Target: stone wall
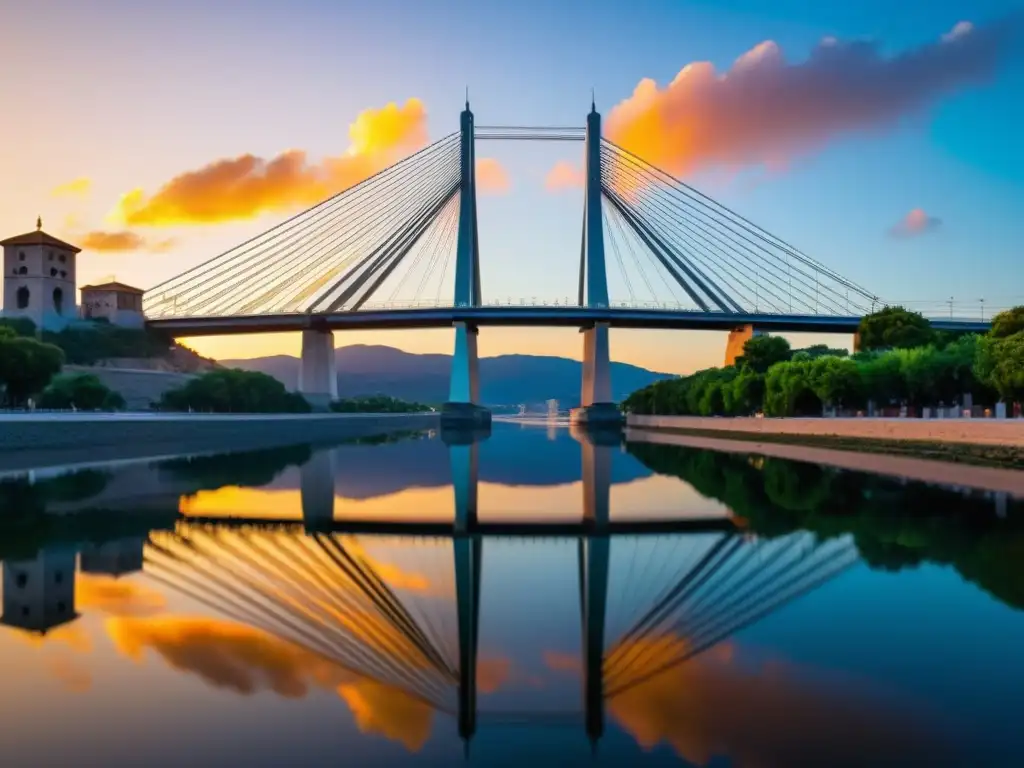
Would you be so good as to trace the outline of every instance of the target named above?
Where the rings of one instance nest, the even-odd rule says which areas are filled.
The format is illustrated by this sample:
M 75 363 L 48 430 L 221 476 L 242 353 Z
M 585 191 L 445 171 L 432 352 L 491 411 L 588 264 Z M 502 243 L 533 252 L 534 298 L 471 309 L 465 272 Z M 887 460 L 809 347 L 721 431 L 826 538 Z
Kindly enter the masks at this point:
M 640 428 L 736 432 L 763 434 L 818 436 L 967 443 L 986 445 L 1024 446 L 1024 419 L 924 419 L 890 418 L 716 418 L 676 416 L 647 416 L 630 414 L 627 420 L 628 426 Z
M 202 452 L 254 449 L 301 443 L 330 443 L 355 438 L 439 427 L 439 414 L 357 414 L 231 415 L 137 413 L 96 414 L 90 413 L 27 413 L 0 415 L 0 470 L 69 463 L 107 461 L 148 456 L 154 457 Z

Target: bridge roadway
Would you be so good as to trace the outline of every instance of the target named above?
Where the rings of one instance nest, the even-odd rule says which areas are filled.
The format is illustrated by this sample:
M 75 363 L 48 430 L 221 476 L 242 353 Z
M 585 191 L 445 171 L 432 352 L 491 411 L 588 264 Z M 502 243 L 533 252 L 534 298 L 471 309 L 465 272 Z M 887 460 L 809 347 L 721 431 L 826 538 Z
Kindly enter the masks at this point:
M 861 318 L 856 316 L 708 312 L 653 308 L 507 305 L 498 306 L 375 309 L 316 314 L 296 313 L 283 314 L 154 318 L 146 321 L 148 327 L 166 331 L 175 336 L 202 336 L 282 332 L 297 332 L 310 329 L 329 330 L 377 330 L 447 328 L 459 322 L 474 326 L 587 327 L 599 322 L 617 328 L 730 331 L 741 326 L 750 325 L 767 332 L 855 333 Z M 990 324 L 986 321 L 950 318 L 930 320 L 936 330 L 966 332 L 986 332 Z

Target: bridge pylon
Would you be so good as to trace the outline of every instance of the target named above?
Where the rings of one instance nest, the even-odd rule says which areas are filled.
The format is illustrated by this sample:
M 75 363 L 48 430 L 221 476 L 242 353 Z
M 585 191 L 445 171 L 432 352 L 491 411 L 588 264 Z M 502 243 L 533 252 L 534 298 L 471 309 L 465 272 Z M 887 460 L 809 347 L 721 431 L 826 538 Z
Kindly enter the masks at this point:
M 316 411 L 328 411 L 331 401 L 338 399 L 338 385 L 333 332 L 325 328 L 309 328 L 302 331 L 301 355 L 298 379 L 298 390 Z
M 591 308 L 608 308 L 609 302 L 604 241 L 604 220 L 602 208 L 603 191 L 601 161 L 601 117 L 593 103 L 586 123 L 586 172 L 584 222 L 579 285 L 579 305 Z M 612 400 L 610 374 L 609 327 L 606 322 L 597 322 L 580 330 L 583 335 L 583 369 L 580 407 L 570 412 L 570 420 L 582 424 L 605 424 L 622 422 L 622 415 Z
M 461 112 L 460 129 L 460 193 L 455 275 L 454 304 L 456 309 L 463 307 L 477 307 L 481 305 L 481 290 L 476 196 L 474 119 L 467 100 L 465 111 Z M 477 344 L 478 328 L 474 324 L 456 320 L 455 325 L 455 344 L 451 370 L 449 398 L 442 408 L 441 421 L 443 425 L 458 425 L 481 426 L 490 424 L 491 413 L 480 405 L 479 376 L 479 360 Z

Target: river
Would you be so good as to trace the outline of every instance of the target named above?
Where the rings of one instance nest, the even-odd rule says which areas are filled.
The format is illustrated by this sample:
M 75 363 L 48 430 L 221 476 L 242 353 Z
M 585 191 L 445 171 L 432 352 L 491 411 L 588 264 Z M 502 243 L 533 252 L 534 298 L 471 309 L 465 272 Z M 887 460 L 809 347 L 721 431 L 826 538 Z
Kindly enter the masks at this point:
M 567 765 L 704 766 L 1017 765 L 1024 746 L 1024 500 L 986 490 L 949 488 L 761 456 L 588 437 L 559 423 L 496 423 L 487 437 L 413 433 L 350 442 L 106 464 L 91 461 L 0 476 L 0 557 L 4 577 L 0 626 L 0 762 L 6 766 L 330 766 Z

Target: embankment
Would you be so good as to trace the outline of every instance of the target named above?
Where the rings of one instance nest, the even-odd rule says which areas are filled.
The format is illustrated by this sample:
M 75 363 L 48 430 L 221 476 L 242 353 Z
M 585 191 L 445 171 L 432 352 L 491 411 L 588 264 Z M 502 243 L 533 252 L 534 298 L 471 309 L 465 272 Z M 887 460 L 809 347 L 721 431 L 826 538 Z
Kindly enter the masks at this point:
M 764 443 L 784 443 L 892 455 L 903 455 L 954 462 L 994 466 L 1024 470 L 1024 420 L 1012 419 L 804 418 L 767 419 L 753 418 L 717 418 L 629 415 L 627 425 L 634 430 L 655 433 L 672 433 Z
M 67 414 L 32 413 L 0 415 L 0 470 L 36 467 L 65 463 L 92 462 L 189 453 L 261 448 L 300 443 L 330 443 L 359 438 L 435 428 L 439 426 L 439 414 L 319 414 L 227 415 L 136 413 L 96 414 Z

